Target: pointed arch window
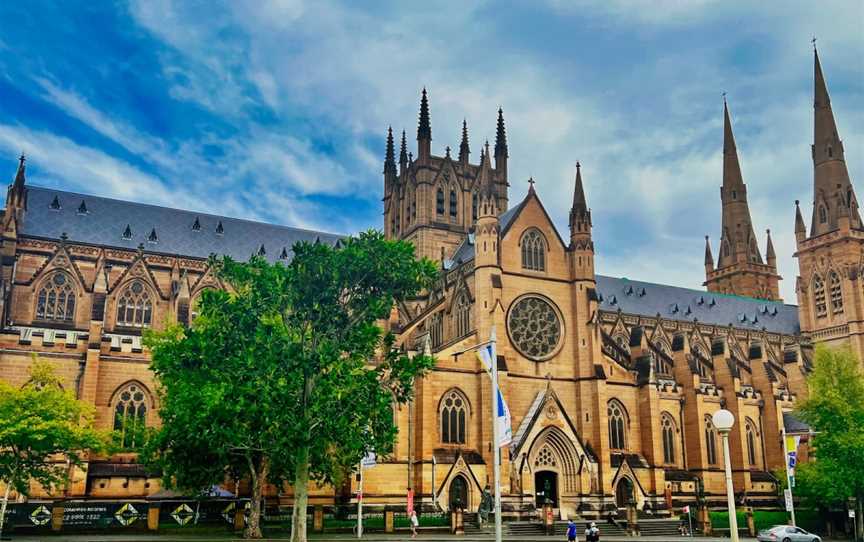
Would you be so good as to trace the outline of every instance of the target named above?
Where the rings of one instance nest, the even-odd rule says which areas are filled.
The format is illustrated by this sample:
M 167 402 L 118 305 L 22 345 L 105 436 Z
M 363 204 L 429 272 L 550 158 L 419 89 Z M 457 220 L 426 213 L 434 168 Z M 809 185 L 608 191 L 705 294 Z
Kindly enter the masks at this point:
M 36 310 L 36 319 L 63 322 L 70 322 L 74 320 L 75 313 L 76 291 L 71 276 L 61 270 L 50 275 L 42 284 L 37 295 Z
M 843 302 L 841 282 L 839 276 L 836 272 L 832 271 L 829 275 L 829 281 L 831 300 L 831 304 L 832 312 L 836 314 L 843 312 Z
M 417 214 L 417 203 L 416 194 L 412 194 L 410 199 L 411 203 L 411 223 L 416 222 Z
M 479 198 L 477 193 L 472 193 L 472 220 L 476 221 L 478 219 L 479 203 Z
M 455 337 L 462 337 L 468 334 L 472 330 L 471 315 L 471 305 L 467 295 L 463 292 L 455 301 L 453 313 Z
M 458 205 L 456 191 L 451 189 L 449 195 L 449 212 L 451 217 L 456 219 L 457 215 Z
M 134 280 L 121 294 L 118 298 L 117 305 L 117 316 L 116 323 L 119 326 L 134 327 L 148 327 L 152 324 L 153 304 L 149 290 L 141 280 Z
M 429 325 L 430 342 L 433 347 L 437 347 L 441 345 L 443 341 L 443 321 L 441 312 L 438 312 L 430 316 Z
M 758 442 L 757 438 L 758 434 L 755 424 L 751 419 L 747 418 L 745 422 L 745 434 L 747 449 L 748 464 L 752 467 L 756 467 L 758 456 Z
M 672 417 L 669 413 L 663 413 L 661 417 L 661 426 L 663 447 L 664 459 L 664 463 L 671 464 L 675 464 L 675 435 L 677 431 L 675 423 Z
M 444 194 L 443 190 L 439 188 L 436 193 L 436 213 L 439 215 L 443 215 L 445 211 L 445 207 Z
M 522 267 L 525 269 L 539 271 L 545 271 L 545 260 L 546 244 L 545 239 L 541 233 L 536 229 L 529 229 L 523 236 L 521 241 Z
M 709 465 L 715 465 L 718 463 L 717 452 L 717 432 L 713 424 L 712 417 L 706 415 L 704 423 L 705 423 L 705 437 L 706 443 L 707 461 Z
M 607 410 L 610 448 L 613 450 L 626 450 L 626 445 L 627 414 L 623 405 L 618 401 L 614 399 L 608 402 Z
M 117 435 L 119 445 L 123 448 L 128 448 L 142 444 L 143 431 L 145 427 L 149 401 L 148 394 L 140 384 L 134 382 L 124 385 L 115 395 L 113 428 Z
M 819 212 L 819 221 L 822 225 L 823 224 L 827 222 L 827 212 L 825 206 L 820 204 L 818 214 Z
M 825 287 L 824 282 L 820 275 L 815 274 L 813 280 L 813 295 L 816 317 L 823 317 L 827 315 L 827 309 Z
M 465 444 L 467 440 L 466 428 L 468 411 L 466 397 L 459 391 L 454 389 L 447 392 L 442 399 L 440 405 L 441 435 L 441 441 L 446 444 Z

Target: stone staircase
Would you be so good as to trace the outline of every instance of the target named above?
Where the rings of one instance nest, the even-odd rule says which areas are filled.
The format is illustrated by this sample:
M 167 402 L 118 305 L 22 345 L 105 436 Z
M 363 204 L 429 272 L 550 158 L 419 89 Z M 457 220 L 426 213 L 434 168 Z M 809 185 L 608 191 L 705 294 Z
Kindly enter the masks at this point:
M 640 519 L 638 525 L 641 536 L 650 536 L 679 537 L 678 527 L 680 522 L 676 519 Z

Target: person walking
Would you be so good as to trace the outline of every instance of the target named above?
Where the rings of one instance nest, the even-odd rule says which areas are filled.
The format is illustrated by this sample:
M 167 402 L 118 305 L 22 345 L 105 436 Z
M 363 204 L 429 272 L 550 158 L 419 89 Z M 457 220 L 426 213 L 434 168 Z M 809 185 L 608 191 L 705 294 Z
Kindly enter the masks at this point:
M 411 532 L 412 532 L 411 539 L 416 538 L 417 534 L 417 529 L 419 525 L 419 521 L 415 510 L 412 510 L 409 518 L 410 522 Z
M 568 521 L 568 525 L 566 533 L 568 542 L 575 542 L 577 538 L 577 527 L 572 519 Z

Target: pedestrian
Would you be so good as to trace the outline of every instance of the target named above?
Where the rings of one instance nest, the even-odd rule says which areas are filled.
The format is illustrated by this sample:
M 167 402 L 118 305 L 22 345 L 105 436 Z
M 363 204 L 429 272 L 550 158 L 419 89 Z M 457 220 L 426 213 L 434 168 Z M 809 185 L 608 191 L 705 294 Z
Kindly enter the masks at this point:
M 599 542 L 600 538 L 600 534 L 595 522 L 591 522 L 586 531 L 586 542 Z
M 577 527 L 571 518 L 568 522 L 567 532 L 566 533 L 568 542 L 575 542 L 577 538 Z
M 419 525 L 419 521 L 415 510 L 412 510 L 410 516 L 410 523 L 412 534 L 411 539 L 416 538 L 417 534 L 417 529 Z

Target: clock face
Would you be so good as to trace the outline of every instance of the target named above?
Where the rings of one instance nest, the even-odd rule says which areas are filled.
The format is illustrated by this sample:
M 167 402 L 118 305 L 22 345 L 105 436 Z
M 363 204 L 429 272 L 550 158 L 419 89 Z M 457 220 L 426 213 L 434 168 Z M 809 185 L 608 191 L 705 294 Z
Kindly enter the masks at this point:
M 538 296 L 529 295 L 521 298 L 512 305 L 509 312 L 507 323 L 508 332 L 512 344 L 523 356 L 534 361 L 542 361 L 549 358 L 555 353 L 561 341 L 562 331 L 561 321 L 557 309 L 547 300 Z

